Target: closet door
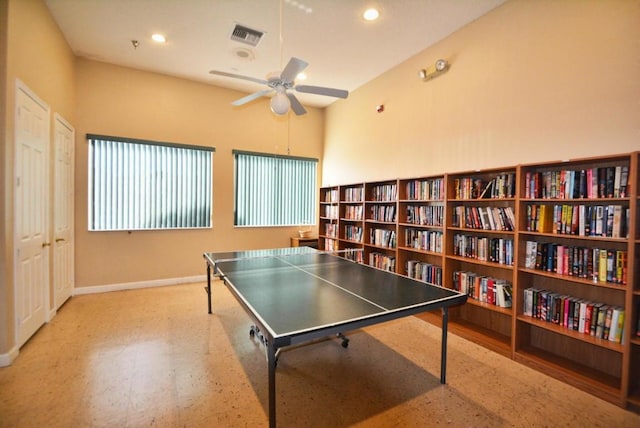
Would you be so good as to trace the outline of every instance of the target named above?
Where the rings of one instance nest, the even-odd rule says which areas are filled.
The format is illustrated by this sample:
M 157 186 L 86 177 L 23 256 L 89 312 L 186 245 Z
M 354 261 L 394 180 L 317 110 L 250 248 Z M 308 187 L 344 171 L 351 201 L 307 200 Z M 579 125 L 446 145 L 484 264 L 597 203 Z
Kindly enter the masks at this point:
M 15 290 L 16 340 L 19 348 L 48 320 L 49 294 L 49 276 L 50 244 L 48 240 L 49 216 L 49 121 L 50 114 L 49 107 L 21 82 L 17 80 L 16 89 L 15 133 L 15 175 L 14 182 L 15 210 L 14 214 L 15 228 L 14 244 L 15 252 Z
M 59 308 L 67 299 L 71 297 L 74 286 L 74 172 L 74 147 L 75 135 L 74 128 L 63 118 L 55 113 L 54 126 L 54 149 L 55 153 L 54 166 L 54 223 L 53 262 L 53 278 L 55 305 L 55 309 Z

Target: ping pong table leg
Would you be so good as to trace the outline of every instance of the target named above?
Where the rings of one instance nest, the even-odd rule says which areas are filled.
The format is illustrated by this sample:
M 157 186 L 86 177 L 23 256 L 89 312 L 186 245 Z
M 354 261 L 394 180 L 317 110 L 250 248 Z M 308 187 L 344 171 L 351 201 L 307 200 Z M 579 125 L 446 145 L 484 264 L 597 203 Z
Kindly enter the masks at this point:
M 271 343 L 266 343 L 268 368 L 268 398 L 269 404 L 268 408 L 269 424 L 269 428 L 276 428 L 276 392 L 275 381 L 276 359 L 276 355 L 277 351 Z
M 444 307 L 442 310 L 442 330 L 441 353 L 441 370 L 440 383 L 445 385 L 446 381 L 446 370 L 447 348 L 447 339 L 448 317 L 448 308 Z
M 211 266 L 208 262 L 207 265 L 207 289 L 206 289 L 208 301 L 208 314 L 212 314 L 211 290 Z

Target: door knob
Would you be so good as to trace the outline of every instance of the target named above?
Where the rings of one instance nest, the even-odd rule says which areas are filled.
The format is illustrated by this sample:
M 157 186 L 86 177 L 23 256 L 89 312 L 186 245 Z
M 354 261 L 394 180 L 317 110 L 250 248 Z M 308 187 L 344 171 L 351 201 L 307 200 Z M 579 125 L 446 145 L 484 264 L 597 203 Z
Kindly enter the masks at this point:
M 65 241 L 65 239 L 63 238 L 57 238 L 55 241 L 56 243 Z
M 48 247 L 51 246 L 51 243 L 47 242 L 43 242 L 42 244 L 42 248 Z

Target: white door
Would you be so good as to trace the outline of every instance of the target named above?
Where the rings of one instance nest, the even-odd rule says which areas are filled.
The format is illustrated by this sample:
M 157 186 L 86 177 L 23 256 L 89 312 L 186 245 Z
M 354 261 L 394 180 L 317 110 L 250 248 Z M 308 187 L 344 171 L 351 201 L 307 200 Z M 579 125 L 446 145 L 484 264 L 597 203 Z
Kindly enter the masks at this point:
M 49 293 L 49 251 L 48 230 L 49 208 L 48 194 L 49 148 L 49 107 L 43 102 L 21 82 L 17 80 L 16 87 L 15 135 L 15 236 L 14 240 L 15 252 L 15 288 L 16 338 L 18 346 L 22 346 L 48 319 Z
M 56 310 L 71 296 L 74 285 L 74 231 L 73 227 L 74 193 L 74 149 L 75 133 L 73 127 L 59 115 L 55 113 L 54 126 L 54 192 L 53 196 L 54 216 L 53 222 L 54 226 L 53 237 L 53 278 L 55 305 Z

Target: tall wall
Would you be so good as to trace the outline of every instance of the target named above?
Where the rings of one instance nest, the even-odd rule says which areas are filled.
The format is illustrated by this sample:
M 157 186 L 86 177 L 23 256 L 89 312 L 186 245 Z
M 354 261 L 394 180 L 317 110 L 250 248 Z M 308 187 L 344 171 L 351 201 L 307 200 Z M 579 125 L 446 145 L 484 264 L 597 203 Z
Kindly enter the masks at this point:
M 298 227 L 234 228 L 234 160 L 231 151 L 235 149 L 271 153 L 286 154 L 290 145 L 290 155 L 321 158 L 324 130 L 324 110 L 308 107 L 308 114 L 300 117 L 280 118 L 271 113 L 266 98 L 239 108 L 232 107 L 230 102 L 245 95 L 239 92 L 158 74 L 82 59 L 77 59 L 76 182 L 75 226 L 76 245 L 76 288 L 202 275 L 206 272 L 202 252 L 289 246 L 289 236 L 297 233 Z M 88 232 L 87 215 L 87 133 L 108 135 L 215 147 L 213 170 L 213 229 L 207 230 L 108 232 Z
M 9 218 L 7 214 L 6 183 L 11 181 L 9 176 L 6 156 L 7 138 L 6 124 L 8 107 L 7 100 L 7 69 L 6 65 L 7 59 L 8 15 L 8 0 L 0 0 L 0 133 L 0 248 L 0 354 L 4 353 L 10 349 L 12 345 L 9 332 L 10 316 L 9 310 L 12 303 L 8 298 L 9 292 L 7 285 L 11 279 L 7 264 L 9 255 L 7 234 Z
M 343 184 L 441 173 L 634 151 L 640 149 L 640 3 L 636 0 L 562 0 L 512 0 L 351 93 L 348 102 L 335 103 L 327 109 L 323 180 L 325 185 Z M 418 70 L 433 64 L 439 57 L 449 60 L 452 66 L 447 73 L 427 82 L 419 80 Z M 385 104 L 384 113 L 376 113 L 375 106 Z

